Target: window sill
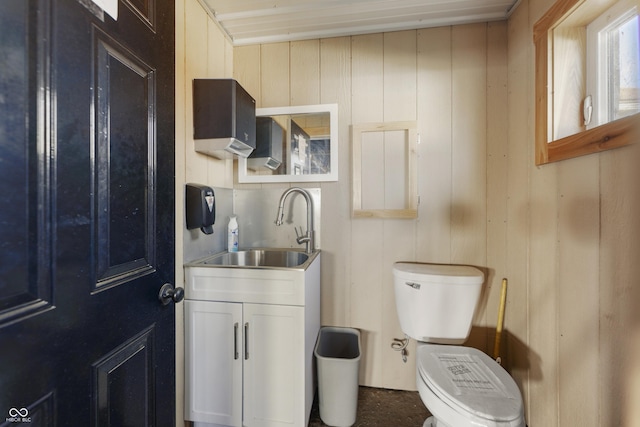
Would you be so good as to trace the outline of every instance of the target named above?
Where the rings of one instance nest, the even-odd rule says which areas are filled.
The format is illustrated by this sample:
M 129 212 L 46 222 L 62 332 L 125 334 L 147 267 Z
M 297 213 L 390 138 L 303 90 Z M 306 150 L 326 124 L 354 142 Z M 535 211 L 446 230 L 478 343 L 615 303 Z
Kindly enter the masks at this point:
M 611 149 L 629 145 L 640 140 L 640 114 L 636 114 L 631 116 L 608 123 L 589 130 L 588 130 L 547 143 L 544 139 L 540 140 L 541 135 L 537 135 L 536 160 L 536 165 L 540 165 L 589 154 L 596 153 Z

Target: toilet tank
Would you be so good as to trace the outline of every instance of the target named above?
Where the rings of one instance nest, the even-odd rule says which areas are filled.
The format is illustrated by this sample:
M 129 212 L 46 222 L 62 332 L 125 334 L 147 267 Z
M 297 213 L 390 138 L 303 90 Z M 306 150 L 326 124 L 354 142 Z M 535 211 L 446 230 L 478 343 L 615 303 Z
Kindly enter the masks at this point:
M 461 344 L 466 340 L 469 334 L 484 279 L 483 271 L 470 266 L 399 262 L 394 264 L 393 270 L 396 305 L 397 312 L 402 330 L 408 336 L 418 341 L 446 344 Z

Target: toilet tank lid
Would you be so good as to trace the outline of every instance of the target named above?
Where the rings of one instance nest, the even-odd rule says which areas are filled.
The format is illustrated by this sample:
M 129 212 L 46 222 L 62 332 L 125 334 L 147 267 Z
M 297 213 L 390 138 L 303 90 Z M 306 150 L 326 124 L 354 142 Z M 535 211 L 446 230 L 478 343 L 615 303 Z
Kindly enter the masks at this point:
M 393 267 L 393 274 L 404 279 L 425 282 L 450 283 L 475 285 L 482 284 L 484 280 L 484 275 L 482 271 L 475 267 L 462 265 L 435 264 L 411 262 L 396 262 Z

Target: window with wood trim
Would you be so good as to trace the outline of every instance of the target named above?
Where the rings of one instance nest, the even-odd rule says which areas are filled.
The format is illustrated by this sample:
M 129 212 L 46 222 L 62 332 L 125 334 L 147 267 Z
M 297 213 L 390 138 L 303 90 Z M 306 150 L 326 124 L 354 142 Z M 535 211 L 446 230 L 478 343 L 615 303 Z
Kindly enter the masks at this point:
M 534 26 L 534 39 L 536 50 L 536 125 L 535 129 L 536 153 L 536 164 L 539 165 L 628 145 L 640 139 L 640 115 L 636 112 L 629 112 L 615 116 L 596 125 L 588 124 L 589 107 L 594 107 L 593 100 L 588 98 L 587 87 L 587 26 L 605 13 L 616 1 L 572 0 L 558 0 Z M 637 61 L 638 56 L 627 56 L 623 58 L 618 54 L 617 67 L 637 68 L 637 64 L 620 63 L 620 61 Z M 636 32 L 635 37 L 637 50 L 638 30 L 637 25 L 630 30 Z M 625 90 L 626 95 L 634 91 Z M 625 31 L 630 31 L 628 26 Z

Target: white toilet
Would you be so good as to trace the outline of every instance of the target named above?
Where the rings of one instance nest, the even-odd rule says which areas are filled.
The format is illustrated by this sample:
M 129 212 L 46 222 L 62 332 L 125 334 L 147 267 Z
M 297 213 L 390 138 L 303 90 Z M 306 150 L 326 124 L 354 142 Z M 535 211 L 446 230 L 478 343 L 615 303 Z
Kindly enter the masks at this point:
M 397 312 L 402 330 L 408 336 L 418 341 L 417 349 L 416 374 L 417 387 L 422 400 L 432 415 L 424 422 L 424 427 L 526 427 L 521 393 L 511 376 L 494 360 L 477 349 L 460 346 L 468 337 L 484 279 L 483 273 L 475 267 L 401 262 L 394 264 L 393 272 Z

